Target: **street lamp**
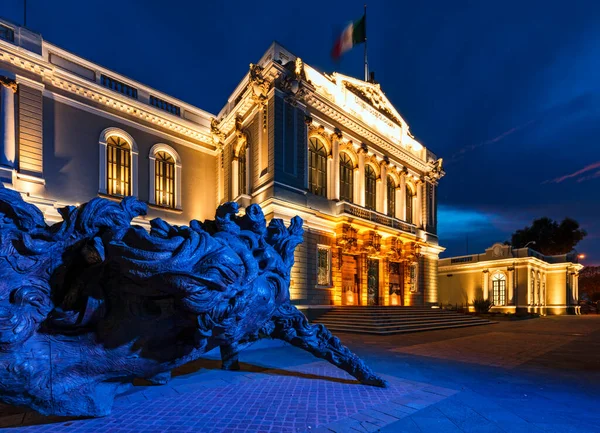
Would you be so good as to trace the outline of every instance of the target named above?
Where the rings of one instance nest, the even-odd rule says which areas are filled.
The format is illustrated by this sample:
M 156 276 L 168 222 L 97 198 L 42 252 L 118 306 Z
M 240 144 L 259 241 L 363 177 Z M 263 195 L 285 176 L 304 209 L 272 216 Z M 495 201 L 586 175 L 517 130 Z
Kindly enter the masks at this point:
M 578 254 L 578 259 L 585 259 L 586 257 L 586 255 L 584 254 Z
M 529 241 L 531 242 L 526 243 L 524 247 L 522 248 L 527 248 L 529 244 L 534 244 L 535 246 L 536 242 L 534 241 Z

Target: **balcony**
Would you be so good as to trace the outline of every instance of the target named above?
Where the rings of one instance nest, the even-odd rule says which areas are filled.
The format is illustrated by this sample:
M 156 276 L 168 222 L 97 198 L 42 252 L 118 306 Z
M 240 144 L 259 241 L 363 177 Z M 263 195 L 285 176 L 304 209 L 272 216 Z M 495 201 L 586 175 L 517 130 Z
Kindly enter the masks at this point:
M 345 213 L 361 219 L 369 221 L 375 224 L 389 227 L 413 234 L 416 234 L 416 226 L 386 215 L 365 208 L 348 202 L 342 202 L 338 204 L 338 214 Z

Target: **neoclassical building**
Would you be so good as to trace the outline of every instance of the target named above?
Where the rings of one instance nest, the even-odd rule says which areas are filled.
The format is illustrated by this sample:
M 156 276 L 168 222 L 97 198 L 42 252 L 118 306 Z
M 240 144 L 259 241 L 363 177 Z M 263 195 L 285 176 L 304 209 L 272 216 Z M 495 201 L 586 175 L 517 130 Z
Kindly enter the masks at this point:
M 529 248 L 514 249 L 510 246 L 498 243 L 486 249 L 484 253 L 457 257 L 446 258 L 439 260 L 439 300 L 442 305 L 469 305 L 472 310 L 472 304 L 474 299 L 490 299 L 493 303 L 492 311 L 508 312 L 525 311 L 554 315 L 559 314 L 578 313 L 578 275 L 583 266 L 579 264 L 576 253 L 557 256 L 545 256 Z
M 216 206 L 227 201 L 238 201 L 242 212 L 251 203 L 261 204 L 267 219 L 300 216 L 305 220 L 305 243 L 297 249 L 291 291 L 293 301 L 300 305 L 437 305 L 437 257 L 442 250 L 437 239 L 437 183 L 444 174 L 440 160 L 414 138 L 405 122 L 374 80 L 365 81 L 335 73 L 330 75 L 319 72 L 275 42 L 250 69 L 216 116 L 63 50 L 26 29 L 0 19 L 0 85 L 1 89 L 0 176 L 5 186 L 20 191 L 26 200 L 40 207 L 49 222 L 59 220 L 58 208 L 100 196 L 115 200 L 131 194 L 148 203 L 148 215 L 134 222 L 147 227 L 151 218 L 160 217 L 178 225 L 213 217 Z
M 268 217 L 288 220 L 296 214 L 304 218 L 306 231 L 305 242 L 297 250 L 291 290 L 292 298 L 300 304 L 343 305 L 437 305 L 437 260 L 442 248 L 437 244 L 437 182 L 444 174 L 440 160 L 413 137 L 407 124 L 373 80 L 367 82 L 336 73 L 330 75 L 319 72 L 275 42 L 257 64 L 253 64 L 213 123 L 213 134 L 218 137 L 218 203 L 234 200 L 243 206 L 259 202 Z

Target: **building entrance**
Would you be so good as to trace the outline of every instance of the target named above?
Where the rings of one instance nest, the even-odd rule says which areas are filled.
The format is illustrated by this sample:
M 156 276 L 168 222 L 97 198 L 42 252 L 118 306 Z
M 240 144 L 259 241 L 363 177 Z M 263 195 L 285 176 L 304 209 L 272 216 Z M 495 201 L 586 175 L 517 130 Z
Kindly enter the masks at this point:
M 370 257 L 367 261 L 367 305 L 379 305 L 379 259 L 370 259 Z

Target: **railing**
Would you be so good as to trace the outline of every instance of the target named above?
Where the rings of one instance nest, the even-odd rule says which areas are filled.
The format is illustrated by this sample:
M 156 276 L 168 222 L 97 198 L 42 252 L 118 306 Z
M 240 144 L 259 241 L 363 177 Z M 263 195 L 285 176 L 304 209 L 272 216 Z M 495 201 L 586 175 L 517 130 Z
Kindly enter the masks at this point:
M 349 214 L 353 216 L 367 220 L 380 225 L 383 225 L 404 231 L 412 234 L 416 233 L 416 226 L 380 213 L 349 203 L 345 202 L 341 206 L 340 212 Z

